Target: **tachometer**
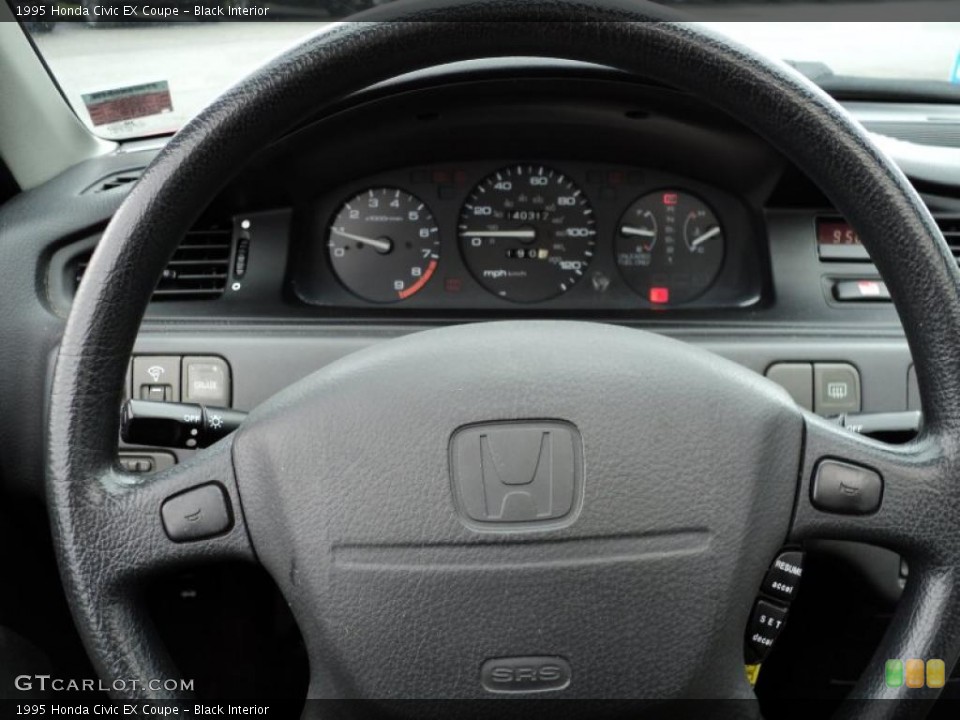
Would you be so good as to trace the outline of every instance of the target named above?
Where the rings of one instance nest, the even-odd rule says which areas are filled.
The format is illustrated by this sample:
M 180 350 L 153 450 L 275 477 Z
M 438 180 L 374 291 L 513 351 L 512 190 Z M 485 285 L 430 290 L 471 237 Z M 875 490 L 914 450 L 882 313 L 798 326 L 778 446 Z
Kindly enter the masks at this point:
M 632 288 L 656 305 L 673 305 L 693 300 L 707 290 L 715 280 L 721 268 L 724 255 L 724 240 L 723 229 L 713 211 L 700 199 L 690 193 L 668 190 L 647 195 L 635 201 L 627 210 L 620 222 L 615 241 L 616 260 L 623 277 Z
M 579 281 L 593 257 L 596 240 L 596 224 L 592 208 L 580 189 L 564 175 L 551 169 L 535 165 L 519 165 L 498 171 L 480 183 L 467 200 L 462 211 L 458 230 L 465 262 L 477 281 L 492 293 L 516 302 L 538 302 L 560 295 Z
M 361 298 L 374 302 L 387 303 L 407 299 L 422 289 L 434 274 L 439 261 L 440 240 L 438 227 L 430 210 L 416 197 L 397 188 L 375 188 L 359 194 L 344 203 L 331 223 L 328 232 L 328 249 L 332 268 L 342 284 Z

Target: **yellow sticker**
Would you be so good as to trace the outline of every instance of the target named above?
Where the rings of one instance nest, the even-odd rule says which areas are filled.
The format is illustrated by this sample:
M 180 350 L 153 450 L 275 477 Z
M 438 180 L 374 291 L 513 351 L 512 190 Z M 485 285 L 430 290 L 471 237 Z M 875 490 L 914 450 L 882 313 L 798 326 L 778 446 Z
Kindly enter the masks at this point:
M 929 659 L 926 664 L 926 683 L 929 688 L 943 688 L 945 684 L 945 664 L 943 660 L 939 659 Z
M 761 665 L 757 664 L 749 665 L 748 663 L 745 667 L 746 676 L 751 687 L 755 686 L 760 671 Z

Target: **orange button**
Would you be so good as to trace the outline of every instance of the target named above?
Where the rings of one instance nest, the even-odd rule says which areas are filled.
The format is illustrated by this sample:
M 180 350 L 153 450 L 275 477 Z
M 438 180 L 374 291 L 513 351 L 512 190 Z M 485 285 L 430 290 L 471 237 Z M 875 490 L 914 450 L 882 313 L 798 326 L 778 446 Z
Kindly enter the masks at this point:
M 908 688 L 923 688 L 925 680 L 925 668 L 924 661 L 920 659 L 908 659 L 905 664 L 905 683 Z
M 927 661 L 926 666 L 926 683 L 929 688 L 942 688 L 945 684 L 945 664 L 943 660 L 939 659 L 932 659 Z

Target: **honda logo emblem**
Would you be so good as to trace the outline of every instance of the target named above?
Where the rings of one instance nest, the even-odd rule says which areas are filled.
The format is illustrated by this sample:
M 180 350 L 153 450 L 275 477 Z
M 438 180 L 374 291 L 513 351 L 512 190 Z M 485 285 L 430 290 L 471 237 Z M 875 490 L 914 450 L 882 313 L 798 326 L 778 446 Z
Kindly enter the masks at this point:
M 571 523 L 579 507 L 582 490 L 582 441 L 576 427 L 564 422 L 511 422 L 468 426 L 457 431 L 451 439 L 451 460 L 454 497 L 463 519 L 470 525 L 499 526 L 503 529 L 516 529 L 525 525 L 547 523 L 557 525 Z

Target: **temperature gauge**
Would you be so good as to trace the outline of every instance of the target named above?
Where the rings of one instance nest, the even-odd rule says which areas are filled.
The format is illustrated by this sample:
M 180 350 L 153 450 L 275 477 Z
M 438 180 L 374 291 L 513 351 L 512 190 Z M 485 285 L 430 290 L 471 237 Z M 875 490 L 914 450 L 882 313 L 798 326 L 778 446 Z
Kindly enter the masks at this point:
M 673 190 L 664 190 L 641 197 L 630 205 L 619 222 L 615 243 L 616 260 L 622 275 L 630 286 L 654 305 L 675 305 L 690 301 L 700 296 L 712 285 L 720 271 L 724 256 L 724 231 L 713 211 L 699 198 L 689 193 Z

